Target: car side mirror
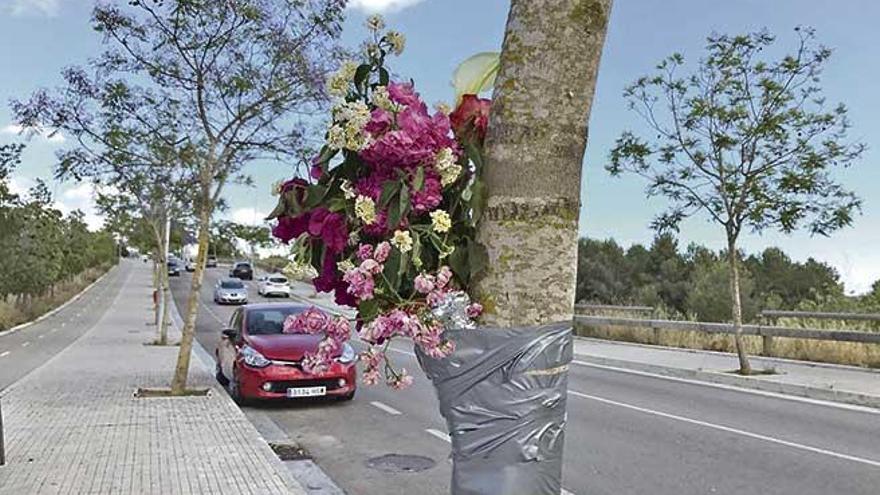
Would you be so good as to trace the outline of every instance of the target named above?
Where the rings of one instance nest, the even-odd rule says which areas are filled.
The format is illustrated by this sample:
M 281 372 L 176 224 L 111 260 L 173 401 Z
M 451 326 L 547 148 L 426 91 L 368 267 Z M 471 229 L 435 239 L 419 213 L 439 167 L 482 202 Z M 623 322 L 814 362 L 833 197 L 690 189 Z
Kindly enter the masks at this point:
M 230 328 L 226 328 L 222 330 L 222 335 L 228 339 L 230 340 L 234 340 L 238 337 L 238 332 L 234 329 Z

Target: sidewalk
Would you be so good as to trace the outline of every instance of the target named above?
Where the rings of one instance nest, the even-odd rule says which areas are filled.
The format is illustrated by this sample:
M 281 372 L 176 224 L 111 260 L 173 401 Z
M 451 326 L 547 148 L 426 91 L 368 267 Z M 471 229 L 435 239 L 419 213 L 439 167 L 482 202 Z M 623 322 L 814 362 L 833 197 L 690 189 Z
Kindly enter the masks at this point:
M 163 398 L 133 398 L 136 387 L 164 387 L 169 384 L 178 349 L 142 345 L 154 337 L 155 328 L 144 324 L 149 319 L 150 269 L 138 263 L 121 262 L 116 297 L 104 317 L 78 341 L 5 390 L 2 399 L 8 465 L 0 467 L 0 494 L 30 495 L 35 494 L 157 494 L 305 494 L 246 417 L 224 392 L 216 388 L 211 371 L 197 359 L 193 359 L 189 382 L 191 387 L 214 387 L 209 397 Z
M 778 374 L 744 377 L 729 372 L 738 368 L 738 362 L 735 354 L 645 345 L 576 337 L 574 350 L 577 360 L 597 365 L 622 368 L 680 378 L 684 378 L 816 399 L 834 401 L 880 408 L 880 370 L 755 356 L 751 358 L 753 367 L 775 369 Z M 292 282 L 292 295 L 306 302 L 318 305 L 333 312 L 339 312 L 353 317 L 354 311 L 348 308 L 342 308 L 333 303 L 332 295 L 320 293 L 316 295 L 310 285 L 299 282 Z

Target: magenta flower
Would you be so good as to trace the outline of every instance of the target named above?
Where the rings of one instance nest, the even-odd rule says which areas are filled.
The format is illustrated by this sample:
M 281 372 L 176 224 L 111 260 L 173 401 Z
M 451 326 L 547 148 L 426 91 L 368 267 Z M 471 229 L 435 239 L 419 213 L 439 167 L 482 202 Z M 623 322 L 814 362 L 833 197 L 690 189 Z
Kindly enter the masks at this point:
M 320 238 L 324 243 L 328 251 L 334 254 L 342 252 L 348 241 L 348 230 L 346 225 L 344 216 L 339 213 L 332 213 L 327 209 L 322 207 L 316 209 L 311 212 L 308 231 L 311 236 Z
M 386 132 L 391 129 L 393 122 L 393 115 L 388 111 L 378 108 L 374 108 L 371 113 L 371 118 L 364 128 L 364 130 L 375 137 L 385 133 Z
M 387 87 L 390 99 L 396 103 L 407 106 L 421 104 L 418 93 L 415 92 L 412 84 L 408 83 L 398 83 L 390 83 Z
M 423 213 L 434 210 L 438 206 L 442 200 L 442 187 L 439 174 L 432 169 L 425 170 L 424 182 L 422 188 L 417 191 L 411 191 L 411 202 L 413 210 L 417 213 Z
M 472 303 L 467 307 L 466 312 L 468 316 L 473 319 L 477 318 L 482 314 L 483 308 L 482 304 L 476 303 Z
M 414 287 L 416 291 L 423 294 L 427 294 L 431 292 L 434 288 L 434 277 L 423 273 L 417 276 L 414 280 Z
M 295 217 L 282 217 L 278 218 L 278 222 L 272 229 L 272 235 L 286 244 L 290 241 L 297 238 L 308 230 L 310 218 L 310 214 L 307 212 Z
M 373 246 L 369 244 L 360 244 L 358 248 L 357 255 L 358 259 L 362 261 L 372 258 L 373 254 Z
M 373 299 L 375 284 L 371 273 L 356 268 L 346 273 L 343 277 L 343 281 L 348 284 L 348 292 L 357 299 L 361 301 L 366 300 Z

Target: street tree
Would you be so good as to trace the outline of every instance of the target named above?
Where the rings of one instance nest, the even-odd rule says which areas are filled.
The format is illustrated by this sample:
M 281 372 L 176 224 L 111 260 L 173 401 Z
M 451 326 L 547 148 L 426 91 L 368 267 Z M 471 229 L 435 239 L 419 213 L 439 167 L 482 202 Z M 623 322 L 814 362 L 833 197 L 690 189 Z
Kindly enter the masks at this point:
M 179 110 L 176 127 L 184 128 L 190 154 L 177 165 L 191 169 L 197 186 L 191 207 L 197 217 L 199 250 L 188 301 L 179 353 L 171 388 L 172 395 L 185 392 L 212 217 L 225 186 L 242 175 L 243 166 L 257 158 L 290 156 L 303 146 L 303 138 L 308 132 L 307 119 L 323 106 L 326 99 L 321 82 L 334 64 L 345 1 L 278 2 L 271 0 L 236 0 L 220 2 L 137 0 L 126 6 L 99 4 L 93 11 L 94 29 L 103 35 L 107 49 L 95 62 L 102 71 L 133 81 L 140 81 L 162 97 L 166 106 Z
M 670 207 L 655 218 L 652 225 L 659 230 L 677 229 L 681 221 L 700 212 L 724 230 L 732 314 L 741 374 L 750 374 L 751 368 L 742 340 L 743 310 L 738 242 L 745 229 L 757 233 L 774 228 L 787 234 L 805 225 L 811 234 L 825 235 L 850 224 L 862 201 L 838 182 L 832 171 L 849 166 L 861 156 L 865 145 L 846 139 L 850 126 L 845 105 L 828 106 L 823 96 L 819 78 L 832 50 L 817 44 L 813 29 L 797 28 L 798 42 L 794 53 L 774 60 L 769 54 L 776 38 L 765 31 L 735 36 L 713 34 L 707 38 L 706 53 L 691 74 L 684 75 L 684 56 L 675 53 L 659 64 L 655 75 L 642 77 L 623 91 L 629 105 L 646 123 L 651 139 L 645 139 L 628 130 L 622 134 L 611 151 L 607 169 L 614 177 L 627 171 L 647 179 L 647 196 L 665 196 Z

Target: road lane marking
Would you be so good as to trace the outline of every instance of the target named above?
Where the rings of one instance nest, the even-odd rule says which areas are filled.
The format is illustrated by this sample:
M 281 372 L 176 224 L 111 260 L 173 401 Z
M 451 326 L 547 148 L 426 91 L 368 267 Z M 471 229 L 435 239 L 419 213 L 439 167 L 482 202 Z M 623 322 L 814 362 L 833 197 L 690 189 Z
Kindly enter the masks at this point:
M 389 414 L 394 415 L 401 415 L 402 413 L 398 410 L 379 401 L 373 401 L 369 403 L 375 407 Z
M 30 342 L 28 341 L 24 341 L 26 342 L 22 343 L 22 347 L 26 347 L 30 345 Z
M 67 322 L 62 322 L 61 324 L 61 328 L 62 327 L 66 326 Z
M 574 493 L 564 488 L 562 488 L 561 495 L 574 495 Z
M 5 352 L 0 353 L 0 358 L 8 356 L 12 352 L 8 351 L 3 351 Z
M 688 384 L 708 387 L 749 394 L 775 398 L 853 411 L 875 414 L 880 414 L 880 409 L 852 404 L 834 402 L 761 390 L 743 388 L 737 386 L 684 378 L 668 376 L 644 371 L 587 362 L 573 359 L 572 363 L 581 366 L 606 370 Z
M 57 332 L 58 328 L 54 328 L 49 332 L 53 333 Z
M 38 338 L 39 339 L 43 339 L 45 337 L 44 333 L 43 335 L 39 335 Z
M 425 430 L 427 433 L 448 443 L 451 443 L 451 440 L 448 434 L 445 433 L 435 429 L 434 429 L 429 428 Z
M 877 467 L 880 467 L 880 461 L 860 457 L 802 444 L 734 428 L 655 410 L 641 407 L 630 404 L 569 390 L 569 394 L 582 398 L 651 415 L 674 420 L 721 431 L 768 442 L 796 449 Z

